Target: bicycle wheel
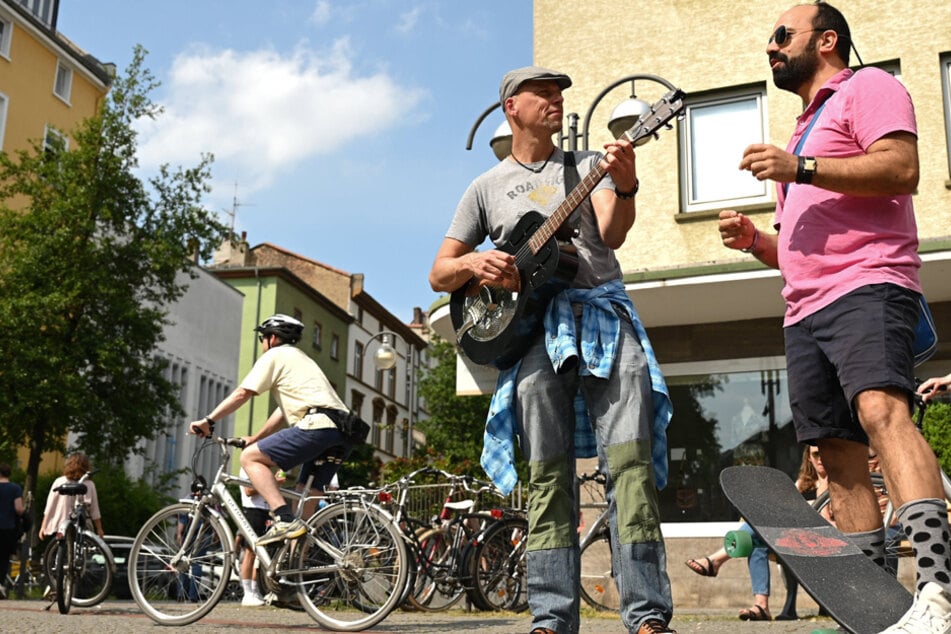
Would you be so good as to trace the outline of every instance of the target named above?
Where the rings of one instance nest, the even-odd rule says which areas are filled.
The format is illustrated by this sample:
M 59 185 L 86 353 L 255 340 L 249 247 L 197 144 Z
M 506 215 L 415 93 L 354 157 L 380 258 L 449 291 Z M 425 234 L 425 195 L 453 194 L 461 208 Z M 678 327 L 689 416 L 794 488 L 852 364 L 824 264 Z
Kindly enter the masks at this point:
M 187 503 L 178 503 L 162 509 L 150 518 L 139 531 L 130 550 L 128 562 L 128 575 L 131 594 L 140 608 L 157 623 L 164 625 L 186 625 L 197 621 L 214 608 L 226 590 L 232 566 L 231 537 L 227 530 L 216 517 L 206 513 L 196 517 L 197 506 Z M 192 536 L 187 543 L 179 544 L 178 534 L 186 536 L 191 532 Z
M 419 550 L 416 554 L 416 577 L 413 592 L 406 598 L 409 604 L 419 610 L 433 612 L 447 610 L 458 602 L 463 596 L 465 589 L 459 579 L 458 568 L 459 559 L 454 547 L 454 530 L 465 530 L 457 523 L 451 531 L 449 527 L 434 527 L 419 535 Z M 463 536 L 463 546 L 467 540 Z
M 527 598 L 526 555 L 528 528 L 528 521 L 523 518 L 508 518 L 493 523 L 484 533 L 470 554 L 468 565 L 473 580 L 471 591 L 473 602 L 482 609 L 520 612 L 528 608 Z
M 585 545 L 581 552 L 581 595 L 584 601 L 596 609 L 602 611 L 618 612 L 620 605 L 619 596 L 613 573 L 612 556 L 612 550 L 608 531 L 604 530 Z
M 323 628 L 339 631 L 359 631 L 379 623 L 398 605 L 407 583 L 408 557 L 401 533 L 388 514 L 374 507 L 357 502 L 346 501 L 328 506 L 308 520 L 310 531 L 291 545 L 295 550 L 296 570 L 277 572 L 298 587 L 298 595 L 301 605 Z
M 75 581 L 73 590 L 72 605 L 79 607 L 91 607 L 97 605 L 107 598 L 112 588 L 114 573 L 111 554 L 107 545 L 96 535 L 84 532 L 76 544 L 74 555 L 74 577 Z
M 74 540 L 75 528 L 69 527 L 63 537 L 59 540 L 57 545 L 54 565 L 56 584 L 56 598 L 60 614 L 67 614 L 70 609 L 74 589 L 73 578 Z

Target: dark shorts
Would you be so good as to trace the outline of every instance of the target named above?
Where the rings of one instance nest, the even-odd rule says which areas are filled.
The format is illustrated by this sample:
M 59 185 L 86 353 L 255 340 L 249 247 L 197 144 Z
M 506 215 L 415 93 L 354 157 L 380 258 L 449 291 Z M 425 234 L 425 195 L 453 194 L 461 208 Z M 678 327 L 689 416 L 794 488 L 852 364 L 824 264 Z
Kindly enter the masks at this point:
M 264 534 L 269 517 L 269 511 L 267 510 L 255 507 L 242 507 L 242 510 L 252 528 L 253 528 L 256 534 L 260 535 Z
M 303 465 L 298 481 L 303 484 L 311 470 L 315 470 L 315 478 L 311 487 L 322 490 L 331 480 L 340 465 L 332 463 L 324 463 L 316 467 L 313 464 L 313 460 L 331 449 L 338 447 L 343 448 L 345 458 L 352 450 L 352 444 L 337 428 L 329 428 L 310 430 L 302 430 L 296 427 L 288 427 L 257 442 L 259 449 L 273 462 L 283 470 L 288 471 L 299 465 Z
M 784 329 L 790 403 L 798 441 L 812 444 L 819 438 L 841 438 L 867 444 L 868 438 L 858 422 L 852 407 L 856 395 L 865 390 L 891 387 L 908 391 L 910 400 L 914 387 L 914 379 L 912 345 L 919 316 L 918 293 L 892 284 L 877 284 L 859 288 L 797 323 Z

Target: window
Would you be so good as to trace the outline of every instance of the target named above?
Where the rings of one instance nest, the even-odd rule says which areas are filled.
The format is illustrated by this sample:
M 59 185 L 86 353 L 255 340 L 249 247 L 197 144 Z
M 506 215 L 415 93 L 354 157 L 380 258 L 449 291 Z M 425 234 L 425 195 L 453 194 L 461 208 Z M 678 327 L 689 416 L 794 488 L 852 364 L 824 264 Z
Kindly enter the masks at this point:
M 51 126 L 47 125 L 45 133 L 43 146 L 47 156 L 54 157 L 60 153 L 68 150 L 68 137 L 64 134 Z
M 0 151 L 3 151 L 3 145 L 4 137 L 8 106 L 8 99 L 4 94 L 0 93 Z
M 392 399 L 396 399 L 396 387 L 397 379 L 396 368 L 395 366 L 388 371 L 387 384 L 387 395 Z
M 364 345 L 359 342 L 354 342 L 354 355 L 353 359 L 354 361 L 353 374 L 356 379 L 362 381 L 363 376 L 362 371 L 364 363 Z
M 678 423 L 668 428 L 669 484 L 660 494 L 662 522 L 693 522 L 730 521 L 738 518 L 718 486 L 718 475 L 724 467 L 741 464 L 757 464 L 775 467 L 795 477 L 800 465 L 802 450 L 795 438 L 784 369 L 756 369 L 732 368 L 728 371 L 714 369 L 702 374 L 675 375 L 673 368 L 667 367 L 665 373 Z M 703 371 L 699 366 L 723 366 L 712 363 L 684 364 Z M 765 359 L 754 359 L 749 366 L 778 365 L 761 363 Z
M 945 124 L 946 142 L 948 153 L 948 157 L 951 158 L 951 53 L 945 53 L 940 58 Z M 949 177 L 951 177 L 951 162 L 949 162 Z
M 392 454 L 394 451 L 394 442 L 397 431 L 396 425 L 397 415 L 397 411 L 396 407 L 391 405 L 387 409 L 387 421 L 386 423 L 388 431 L 385 447 L 386 451 Z
M 313 326 L 312 337 L 312 345 L 314 349 L 321 350 L 321 341 L 322 327 L 319 322 L 314 322 Z
M 10 46 L 13 30 L 11 21 L 0 16 L 0 56 L 9 59 Z
M 382 428 L 384 424 L 383 419 L 385 408 L 383 399 L 378 398 L 373 400 L 372 409 L 372 423 L 371 444 L 376 447 L 380 447 Z
M 292 316 L 299 321 L 303 322 L 303 316 L 302 311 L 298 308 L 294 308 L 292 312 Z
M 333 333 L 330 346 L 330 355 L 331 359 L 335 360 L 339 360 L 339 336 Z
M 351 395 L 351 409 L 356 415 L 362 416 L 361 412 L 362 410 L 364 399 L 364 394 L 356 390 L 352 390 Z
M 738 206 L 771 202 L 772 196 L 769 181 L 758 181 L 747 172 L 737 169 L 744 149 L 752 143 L 762 143 L 767 136 L 766 129 L 765 86 L 694 98 L 685 106 L 685 116 L 680 134 L 682 183 L 681 188 L 682 212 L 695 212 L 717 209 L 727 206 Z
M 70 102 L 72 75 L 72 69 L 67 66 L 61 60 L 58 61 L 54 86 L 54 94 L 67 103 Z

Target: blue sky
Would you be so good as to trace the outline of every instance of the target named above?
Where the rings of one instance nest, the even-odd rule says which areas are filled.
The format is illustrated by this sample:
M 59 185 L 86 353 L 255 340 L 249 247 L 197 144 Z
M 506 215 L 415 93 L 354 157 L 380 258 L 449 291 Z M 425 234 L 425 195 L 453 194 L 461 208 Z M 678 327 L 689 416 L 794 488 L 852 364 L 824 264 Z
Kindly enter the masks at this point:
M 247 232 L 250 245 L 269 242 L 351 273 L 365 273 L 366 290 L 401 320 L 410 321 L 414 305 L 427 309 L 438 296 L 428 287 L 427 273 L 455 206 L 469 181 L 496 161 L 487 143 L 503 115 L 497 110 L 479 128 L 472 151 L 464 150 L 468 134 L 479 115 L 497 99 L 499 81 L 507 69 L 532 64 L 532 2 L 528 0 L 268 0 L 163 0 L 159 3 L 124 0 L 61 0 L 58 30 L 97 58 L 125 70 L 138 43 L 148 51 L 146 65 L 162 84 L 152 96 L 166 111 L 156 124 L 141 127 L 139 154 L 144 177 L 162 163 L 194 167 L 203 152 L 214 153 L 212 192 L 205 201 L 229 225 L 235 195 L 238 201 L 235 229 Z

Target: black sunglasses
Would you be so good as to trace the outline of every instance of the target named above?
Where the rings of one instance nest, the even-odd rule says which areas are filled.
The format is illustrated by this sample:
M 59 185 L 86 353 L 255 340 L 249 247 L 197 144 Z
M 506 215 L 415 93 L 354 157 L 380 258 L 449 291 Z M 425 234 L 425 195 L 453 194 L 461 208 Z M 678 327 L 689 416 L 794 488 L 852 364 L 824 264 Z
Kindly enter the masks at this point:
M 775 42 L 778 46 L 782 46 L 790 40 L 795 34 L 807 33 L 827 30 L 825 29 L 812 29 L 800 31 L 793 31 L 789 29 L 784 25 L 780 25 L 770 37 L 768 41 L 768 44 Z
M 258 338 L 259 342 L 263 343 L 265 340 L 265 339 L 269 338 L 269 335 L 259 335 Z

